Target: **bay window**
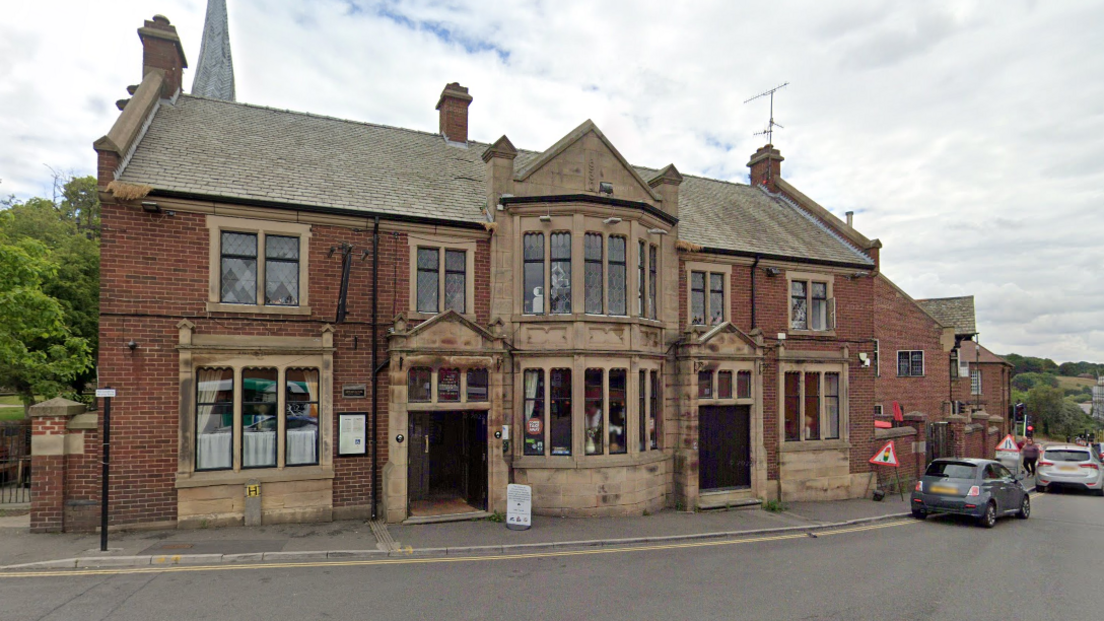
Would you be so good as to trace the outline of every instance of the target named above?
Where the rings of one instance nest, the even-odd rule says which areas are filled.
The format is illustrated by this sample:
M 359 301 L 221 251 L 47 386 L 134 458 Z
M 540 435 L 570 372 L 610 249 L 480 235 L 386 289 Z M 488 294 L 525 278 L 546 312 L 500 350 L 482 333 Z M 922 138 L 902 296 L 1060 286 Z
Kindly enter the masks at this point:
M 587 233 L 584 237 L 584 262 L 585 284 L 585 313 L 590 314 L 602 314 L 604 310 L 603 297 L 603 235 L 596 233 Z
M 544 315 L 544 277 L 545 265 L 544 260 L 544 233 L 526 233 L 523 238 L 523 313 L 539 315 Z
M 571 314 L 572 310 L 571 289 L 571 234 L 566 232 L 551 233 L 550 240 L 551 262 L 550 279 L 551 314 Z

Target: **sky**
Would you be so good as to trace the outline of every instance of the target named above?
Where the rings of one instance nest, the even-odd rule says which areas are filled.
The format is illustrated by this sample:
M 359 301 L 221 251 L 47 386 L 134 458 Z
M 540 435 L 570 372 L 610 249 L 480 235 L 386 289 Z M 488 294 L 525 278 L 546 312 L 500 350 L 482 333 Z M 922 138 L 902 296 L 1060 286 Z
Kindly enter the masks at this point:
M 1098 283 L 1104 248 L 1104 3 L 1017 0 L 896 2 L 869 0 L 674 3 L 645 0 L 416 0 L 412 2 L 352 0 L 227 0 L 237 93 L 240 102 L 437 132 L 435 104 L 445 83 L 457 81 L 471 90 L 469 137 L 486 143 L 506 134 L 517 147 L 542 151 L 589 117 L 631 163 L 658 168 L 673 162 L 681 172 L 747 183 L 747 160 L 765 140 L 770 100 L 744 101 L 785 82 L 774 98 L 775 144 L 785 158 L 781 175 L 840 218 L 849 210 L 863 235 L 882 240 L 882 272 L 915 298 L 974 295 L 980 343 L 995 352 L 1104 363 L 1104 288 Z M 141 78 L 141 46 L 135 30 L 155 14 L 165 14 L 177 28 L 191 66 L 197 64 L 206 0 L 142 0 L 5 2 L 0 25 L 0 196 L 48 196 L 54 173 L 95 174 L 94 141 L 107 132 L 119 113 L 114 104 Z

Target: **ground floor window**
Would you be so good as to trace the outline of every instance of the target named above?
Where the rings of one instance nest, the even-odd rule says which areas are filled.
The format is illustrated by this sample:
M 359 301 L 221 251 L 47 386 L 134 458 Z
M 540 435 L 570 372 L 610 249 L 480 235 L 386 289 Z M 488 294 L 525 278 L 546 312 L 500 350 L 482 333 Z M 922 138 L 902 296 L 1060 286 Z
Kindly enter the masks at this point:
M 840 372 L 799 371 L 785 372 L 783 390 L 785 441 L 790 442 L 839 439 L 841 427 Z
M 320 374 L 317 368 L 246 367 L 237 369 L 227 367 L 198 367 L 196 371 L 195 467 L 197 471 L 263 468 L 280 466 L 280 447 L 284 446 L 282 466 L 318 465 L 320 435 L 319 415 L 320 395 Z

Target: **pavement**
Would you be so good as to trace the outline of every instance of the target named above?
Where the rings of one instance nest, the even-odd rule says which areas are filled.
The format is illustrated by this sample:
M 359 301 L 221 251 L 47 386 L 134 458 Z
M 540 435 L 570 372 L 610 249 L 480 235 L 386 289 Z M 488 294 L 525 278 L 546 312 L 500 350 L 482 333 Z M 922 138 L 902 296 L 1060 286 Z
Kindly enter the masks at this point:
M 814 531 L 904 517 L 910 514 L 906 495 L 904 500 L 892 494 L 879 503 L 868 499 L 788 503 L 784 511 L 772 512 L 760 509 L 723 509 L 692 512 L 665 510 L 647 516 L 581 519 L 533 516 L 531 529 L 517 532 L 489 519 L 429 524 L 401 525 L 359 521 L 180 530 L 137 530 L 109 532 L 108 552 L 101 552 L 99 533 L 30 534 L 29 516 L 0 512 L 0 570 L 29 570 L 55 568 L 122 567 L 311 561 L 417 555 L 432 556 L 487 554 L 514 554 L 546 550 L 742 537 L 792 531 Z

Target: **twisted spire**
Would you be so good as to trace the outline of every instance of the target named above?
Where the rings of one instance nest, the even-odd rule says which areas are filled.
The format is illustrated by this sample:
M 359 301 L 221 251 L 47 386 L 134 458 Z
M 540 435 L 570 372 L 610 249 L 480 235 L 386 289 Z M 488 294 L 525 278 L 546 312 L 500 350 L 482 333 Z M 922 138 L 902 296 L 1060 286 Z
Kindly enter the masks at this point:
M 228 28 L 226 0 L 208 0 L 204 29 L 196 73 L 192 86 L 192 93 L 199 96 L 230 101 L 235 101 L 235 87 Z

